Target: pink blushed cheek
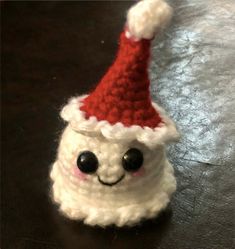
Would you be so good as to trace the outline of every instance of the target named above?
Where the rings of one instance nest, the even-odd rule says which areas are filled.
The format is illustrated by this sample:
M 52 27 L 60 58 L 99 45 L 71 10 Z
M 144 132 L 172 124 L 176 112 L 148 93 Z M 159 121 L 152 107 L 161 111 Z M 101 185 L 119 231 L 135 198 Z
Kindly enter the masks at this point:
M 145 170 L 142 166 L 139 170 L 131 174 L 134 176 L 140 176 L 144 175 L 145 171 Z
M 81 180 L 86 180 L 87 179 L 86 174 L 85 174 L 78 169 L 80 168 L 74 167 L 74 175 L 80 179 Z

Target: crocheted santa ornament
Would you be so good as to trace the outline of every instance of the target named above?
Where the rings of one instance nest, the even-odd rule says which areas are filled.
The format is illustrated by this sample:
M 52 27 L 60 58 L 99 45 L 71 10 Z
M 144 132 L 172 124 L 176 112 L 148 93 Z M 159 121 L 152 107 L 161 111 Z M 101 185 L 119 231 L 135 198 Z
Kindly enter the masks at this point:
M 60 116 L 69 123 L 62 135 L 58 152 L 58 157 L 52 168 L 51 175 L 53 182 L 53 198 L 60 206 L 60 210 L 67 216 L 72 219 L 84 220 L 86 224 L 104 226 L 112 224 L 119 226 L 132 225 L 144 218 L 150 218 L 155 216 L 168 204 L 171 194 L 175 191 L 176 183 L 172 166 L 168 161 L 165 154 L 165 144 L 177 138 L 178 134 L 174 124 L 165 114 L 162 109 L 151 101 L 149 90 L 148 68 L 150 53 L 150 44 L 155 32 L 164 27 L 171 17 L 171 8 L 162 0 L 144 0 L 135 4 L 128 12 L 125 30 L 121 33 L 119 50 L 115 61 L 101 80 L 93 92 L 88 95 L 72 98 L 62 111 Z

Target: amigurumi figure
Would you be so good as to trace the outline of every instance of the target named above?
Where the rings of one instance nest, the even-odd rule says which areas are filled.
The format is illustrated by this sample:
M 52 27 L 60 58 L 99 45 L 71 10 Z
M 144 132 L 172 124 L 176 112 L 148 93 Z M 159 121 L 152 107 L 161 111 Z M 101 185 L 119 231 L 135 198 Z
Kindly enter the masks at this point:
M 77 220 L 83 220 L 85 224 L 104 226 L 114 224 L 118 226 L 133 225 L 143 219 L 155 217 L 166 207 L 172 194 L 176 188 L 176 182 L 173 169 L 166 157 L 164 145 L 178 138 L 178 133 L 174 124 L 166 115 L 162 108 L 152 102 L 150 98 L 148 68 L 150 56 L 150 45 L 154 35 L 168 23 L 172 13 L 171 9 L 164 0 L 142 0 L 131 7 L 127 14 L 127 20 L 124 30 L 120 36 L 119 49 L 115 61 L 93 91 L 88 95 L 79 96 L 71 99 L 67 105 L 62 108 L 61 116 L 68 124 L 62 135 L 56 160 L 52 167 L 51 176 L 53 182 L 52 191 L 54 201 L 59 204 L 60 211 L 69 218 Z

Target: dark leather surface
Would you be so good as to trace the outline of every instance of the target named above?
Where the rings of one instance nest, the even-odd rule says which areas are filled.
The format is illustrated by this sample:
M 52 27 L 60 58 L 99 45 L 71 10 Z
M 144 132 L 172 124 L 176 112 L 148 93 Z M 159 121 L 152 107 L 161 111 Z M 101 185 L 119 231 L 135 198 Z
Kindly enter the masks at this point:
M 176 0 L 171 2 L 175 9 L 175 14 L 171 27 L 160 37 L 153 42 L 153 60 L 150 71 L 152 82 L 151 88 L 153 99 L 163 106 L 176 122 L 182 134 L 181 142 L 169 147 L 169 156 L 175 167 L 178 188 L 168 209 L 158 218 L 135 227 L 118 229 L 113 227 L 105 229 L 88 227 L 79 222 L 72 222 L 61 216 L 49 198 L 49 190 L 50 182 L 48 176 L 51 164 L 55 158 L 59 135 L 64 125 L 58 114 L 60 108 L 70 96 L 87 92 L 94 86 L 113 59 L 117 46 L 117 39 L 124 23 L 125 12 L 132 2 L 5 2 L 2 6 L 2 141 L 2 249 L 103 249 L 107 248 L 122 249 L 134 248 L 139 249 L 228 249 L 235 248 L 234 241 L 234 191 L 235 127 L 234 102 L 235 86 L 234 76 L 235 54 L 235 2 L 231 0 Z

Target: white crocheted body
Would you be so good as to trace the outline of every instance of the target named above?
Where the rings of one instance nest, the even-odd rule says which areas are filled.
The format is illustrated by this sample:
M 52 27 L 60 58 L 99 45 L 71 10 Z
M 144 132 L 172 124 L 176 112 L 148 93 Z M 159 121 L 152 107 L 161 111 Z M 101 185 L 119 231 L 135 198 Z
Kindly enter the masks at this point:
M 92 225 L 106 226 L 112 224 L 119 226 L 128 225 L 133 225 L 143 218 L 150 218 L 156 216 L 168 204 L 171 194 L 176 190 L 176 183 L 173 170 L 165 155 L 165 149 L 163 145 L 159 145 L 152 149 L 135 140 L 131 142 L 122 142 L 111 141 L 101 135 L 88 136 L 87 134 L 81 134 L 68 125 L 62 136 L 58 152 L 58 157 L 52 168 L 51 175 L 53 182 L 53 198 L 60 206 L 60 210 L 67 216 L 72 219 L 84 220 L 85 223 Z M 80 175 L 77 171 L 76 161 L 79 153 L 86 150 L 90 150 L 95 154 L 99 161 L 99 167 L 95 174 Z M 124 154 L 130 148 L 137 148 L 142 151 L 144 157 L 144 161 L 141 171 L 133 174 L 126 172 L 122 166 L 121 159 Z M 113 186 L 102 185 L 98 179 L 98 175 L 104 182 L 114 182 L 124 175 L 122 180 Z

